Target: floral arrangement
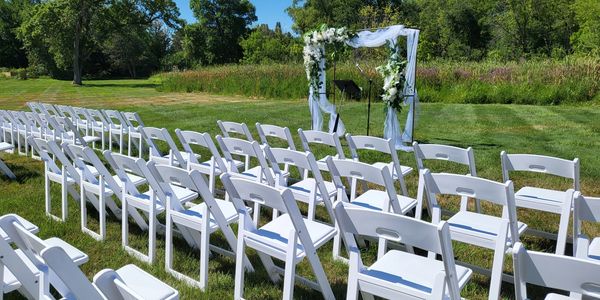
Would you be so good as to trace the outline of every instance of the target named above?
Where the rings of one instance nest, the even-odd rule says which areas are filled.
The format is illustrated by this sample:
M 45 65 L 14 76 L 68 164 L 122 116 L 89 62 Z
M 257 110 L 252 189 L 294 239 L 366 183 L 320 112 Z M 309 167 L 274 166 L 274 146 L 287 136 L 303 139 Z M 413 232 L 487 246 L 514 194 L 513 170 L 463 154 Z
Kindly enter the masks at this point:
M 303 49 L 304 62 L 307 78 L 309 81 L 309 86 L 312 87 L 316 95 L 322 83 L 320 80 L 320 75 L 322 71 L 320 67 L 320 62 L 324 55 L 323 46 L 326 44 L 333 44 L 337 50 L 338 48 L 355 35 L 345 27 L 337 28 L 329 28 L 324 23 L 319 29 L 305 34 L 304 39 L 305 45 Z M 335 50 L 332 55 L 335 60 Z
M 388 107 L 392 108 L 399 112 L 402 110 L 403 96 L 403 91 L 405 80 L 405 76 L 404 71 L 407 63 L 408 62 L 400 57 L 397 44 L 391 41 L 388 42 L 388 47 L 390 51 L 390 56 L 386 64 L 381 66 L 376 69 L 381 75 L 384 81 L 382 100 L 386 103 Z

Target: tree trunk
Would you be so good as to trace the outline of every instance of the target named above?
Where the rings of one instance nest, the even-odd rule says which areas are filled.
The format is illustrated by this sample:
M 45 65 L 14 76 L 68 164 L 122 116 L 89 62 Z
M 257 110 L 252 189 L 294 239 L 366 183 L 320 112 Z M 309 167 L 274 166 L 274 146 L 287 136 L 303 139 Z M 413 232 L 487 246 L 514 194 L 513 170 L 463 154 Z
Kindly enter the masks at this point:
M 72 84 L 77 85 L 82 85 L 82 77 L 81 79 L 82 68 L 80 65 L 80 46 L 82 22 L 82 17 L 78 16 L 75 27 L 74 47 L 73 52 L 73 71 L 74 75 Z

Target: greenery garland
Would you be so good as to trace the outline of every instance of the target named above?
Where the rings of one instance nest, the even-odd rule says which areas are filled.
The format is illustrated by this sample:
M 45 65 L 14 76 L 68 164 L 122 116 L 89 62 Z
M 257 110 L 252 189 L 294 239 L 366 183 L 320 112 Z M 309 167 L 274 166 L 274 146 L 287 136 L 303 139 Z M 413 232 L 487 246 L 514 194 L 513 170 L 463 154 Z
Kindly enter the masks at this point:
M 396 42 L 388 41 L 387 45 L 390 51 L 390 56 L 386 64 L 376 68 L 383 78 L 384 82 L 382 100 L 386 103 L 388 107 L 395 109 L 399 112 L 402 110 L 403 97 L 403 92 L 405 81 L 405 74 L 404 70 L 408 62 L 400 57 L 399 52 L 399 48 Z
M 333 44 L 335 50 L 341 48 L 345 43 L 347 41 L 354 37 L 354 33 L 350 32 L 346 27 L 337 28 L 330 28 L 324 23 L 319 29 L 311 32 L 307 32 L 304 36 L 305 45 L 303 49 L 304 62 L 307 78 L 309 82 L 309 87 L 312 87 L 314 92 L 315 97 L 318 97 L 318 92 L 322 84 L 320 77 L 322 70 L 320 67 L 320 62 L 324 55 L 323 46 L 326 44 Z M 337 59 L 336 51 L 332 53 L 332 59 Z

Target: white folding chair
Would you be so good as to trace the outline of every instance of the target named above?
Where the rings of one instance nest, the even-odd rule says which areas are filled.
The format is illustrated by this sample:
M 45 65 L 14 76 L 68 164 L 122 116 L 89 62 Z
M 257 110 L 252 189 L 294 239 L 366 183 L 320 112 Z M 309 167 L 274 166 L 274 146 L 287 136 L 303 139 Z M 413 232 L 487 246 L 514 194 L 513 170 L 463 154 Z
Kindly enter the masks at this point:
M 123 183 L 119 183 L 110 173 L 91 147 L 83 147 L 64 143 L 62 146 L 69 152 L 80 175 L 80 190 L 81 228 L 82 232 L 86 233 L 98 240 L 104 240 L 106 236 L 106 208 L 108 207 L 115 217 L 121 219 L 121 210 L 114 201 L 112 197 L 114 195 L 121 199 Z M 99 233 L 95 232 L 87 226 L 87 204 L 88 200 L 98 210 L 99 216 Z M 129 213 L 142 229 L 145 225 L 145 220 L 136 210 L 131 210 Z M 99 174 L 94 176 L 94 170 Z
M 310 144 L 325 146 L 335 149 L 335 153 L 332 155 L 336 158 L 345 159 L 345 155 L 342 148 L 339 137 L 335 132 L 331 133 L 323 132 L 324 131 L 309 130 L 305 131 L 301 129 L 298 129 L 298 132 L 304 151 L 314 153 L 311 149 Z M 326 155 L 325 157 L 318 159 L 317 162 L 319 169 L 323 171 L 328 171 L 327 166 L 326 159 Z
M 240 259 L 245 252 L 246 247 L 256 250 L 272 281 L 277 282 L 282 274 L 284 274 L 284 282 L 283 299 L 293 299 L 294 282 L 299 281 L 308 286 L 321 292 L 325 299 L 334 299 L 333 293 L 316 251 L 336 235 L 337 231 L 334 227 L 314 220 L 305 219 L 301 215 L 291 190 L 287 189 L 281 190 L 258 182 L 231 176 L 228 172 L 220 177 L 239 214 L 236 269 L 234 299 L 243 299 L 244 281 L 244 265 L 245 259 Z M 252 201 L 284 213 L 257 229 L 245 206 L 243 201 Z M 316 278 L 317 283 L 296 275 L 296 265 L 305 258 L 307 259 Z M 284 269 L 278 267 L 272 262 L 272 257 L 285 262 Z
M 70 261 L 64 250 L 58 247 L 48 247 L 42 251 L 41 255 L 53 272 L 68 286 L 70 299 L 111 300 L 148 300 L 152 299 L 161 300 L 174 300 L 179 299 L 179 295 L 178 291 L 135 265 L 131 264 L 122 267 L 117 270 L 107 269 L 102 270 L 94 276 L 93 283 L 89 282 L 86 276 L 78 267 Z
M 513 266 L 515 282 L 515 298 L 518 300 L 530 299 L 527 293 L 527 283 L 539 286 L 566 291 L 577 294 L 583 295 L 583 299 L 599 299 L 600 295 L 599 287 L 600 285 L 600 262 L 584 259 L 527 250 L 521 243 L 516 243 L 513 249 Z M 571 297 L 554 293 L 549 293 L 544 299 L 548 300 L 571 299 L 582 299 L 580 296 Z
M 124 184 L 122 198 L 122 242 L 123 248 L 131 254 L 142 260 L 151 264 L 154 260 L 156 251 L 156 240 L 157 230 L 164 231 L 164 226 L 159 222 L 157 217 L 166 210 L 166 203 L 156 174 L 149 169 L 147 164 L 143 159 L 130 157 L 122 154 L 112 153 L 108 150 L 104 152 L 105 158 L 113 167 L 120 179 Z M 148 231 L 148 253 L 147 255 L 129 246 L 129 221 L 127 217 L 130 213 L 141 211 L 147 218 L 147 222 L 136 222 L 142 231 Z M 188 202 L 198 197 L 197 193 L 188 189 L 181 187 L 172 186 L 169 190 L 183 202 Z M 145 191 L 140 191 L 134 182 L 131 179 L 133 175 L 145 178 L 149 188 Z
M 409 197 L 397 194 L 391 174 L 387 165 L 381 165 L 377 166 L 364 163 L 358 161 L 342 159 L 336 159 L 329 157 L 327 161 L 330 172 L 337 191 L 337 199 L 367 209 L 378 211 L 391 212 L 403 215 L 410 213 L 417 205 L 417 200 Z M 347 178 L 351 182 L 358 180 L 366 183 L 367 189 L 363 190 L 362 194 L 358 195 L 356 185 L 351 183 L 349 193 L 342 178 Z M 385 252 L 387 248 L 387 241 L 384 239 L 379 239 L 378 254 L 380 258 Z M 336 247 L 335 251 L 339 252 L 340 242 L 334 242 Z M 372 188 L 368 188 L 370 182 L 371 187 L 376 186 L 384 188 L 384 190 Z M 421 216 L 417 213 L 417 218 Z
M 153 165 L 150 169 L 154 169 L 159 179 L 161 188 L 159 193 L 164 200 L 167 208 L 166 251 L 166 270 L 176 277 L 202 290 L 206 288 L 208 280 L 208 260 L 211 252 L 235 258 L 235 253 L 237 242 L 230 224 L 238 222 L 238 214 L 232 202 L 214 198 L 205 180 L 198 170 L 189 171 L 167 165 Z M 199 281 L 175 270 L 173 264 L 174 257 L 173 244 L 173 234 L 176 229 L 191 246 L 200 250 L 200 264 Z M 186 209 L 182 204 L 182 201 L 172 189 L 175 184 L 182 186 L 200 194 L 203 202 Z M 211 233 L 221 230 L 231 250 L 227 250 L 210 244 Z M 244 253 L 245 268 L 253 273 L 253 268 Z
M 104 150 L 106 149 L 107 140 L 110 133 L 110 124 L 104 115 L 100 110 L 96 109 L 87 109 L 88 114 L 90 117 L 90 122 L 91 134 L 95 136 L 97 135 L 101 137 L 101 149 Z
M 112 150 L 112 144 L 113 138 L 118 139 L 117 141 L 119 148 L 119 153 L 122 154 L 124 145 L 124 137 L 128 132 L 128 128 L 120 112 L 115 110 L 103 110 L 103 111 L 107 118 L 106 118 L 110 125 L 109 128 L 109 150 L 113 151 Z
M 3 143 L 7 143 L 11 145 L 13 148 L 10 152 L 14 153 L 14 148 L 16 144 L 14 136 L 15 136 L 15 132 L 14 125 L 9 117 L 7 116 L 8 112 L 3 110 L 0 110 L 0 127 L 2 131 L 2 135 L 1 140 Z
M 361 161 L 359 155 L 359 150 L 365 150 L 378 152 L 388 154 L 391 156 L 391 162 L 388 163 L 384 162 L 376 162 L 372 165 L 379 167 L 387 166 L 394 180 L 398 181 L 403 195 L 408 197 L 408 192 L 404 178 L 406 176 L 412 172 L 413 168 L 407 166 L 401 165 L 392 139 L 385 139 L 377 137 L 367 136 L 353 136 L 348 133 L 346 137 L 352 158 L 357 161 Z
M 186 153 L 181 153 L 178 149 L 174 141 L 166 128 L 144 127 L 141 130 L 149 147 L 149 161 L 154 161 L 159 164 L 163 164 L 180 167 L 186 169 L 190 154 Z M 164 155 L 157 144 L 157 140 L 166 144 L 169 150 L 168 154 Z
M 417 167 L 420 171 L 426 168 L 424 164 L 424 160 L 430 160 L 445 161 L 467 166 L 469 171 L 470 176 L 477 177 L 476 167 L 475 163 L 474 152 L 471 147 L 465 148 L 467 149 L 452 146 L 437 144 L 420 144 L 416 142 L 413 142 L 413 146 Z M 461 199 L 460 209 L 463 210 L 467 208 L 468 202 L 468 198 Z M 478 214 L 481 212 L 480 201 L 475 198 L 475 210 Z
M 346 299 L 358 299 L 358 292 L 362 293 L 363 299 L 374 299 L 373 296 L 383 297 L 389 299 L 461 299 L 460 292 L 469 280 L 472 274 L 472 270 L 455 264 L 449 228 L 448 224 L 443 221 L 436 225 L 408 217 L 390 213 L 366 209 L 338 201 L 335 206 L 335 214 L 350 256 L 347 295 Z M 436 260 L 434 256 L 426 257 L 397 250 L 387 251 L 370 266 L 365 266 L 361 257 L 361 252 L 354 237 L 356 235 L 365 236 L 395 242 L 399 242 L 441 255 L 442 261 Z
M 183 131 L 177 128 L 175 132 L 189 160 L 187 166 L 189 170 L 197 170 L 209 176 L 209 187 L 214 196 L 217 175 L 219 176 L 228 169 L 226 162 L 218 151 L 209 133 L 202 133 L 191 131 Z M 191 147 L 195 146 L 208 149 L 211 156 L 209 160 L 204 160 L 200 154 Z M 237 169 L 242 167 L 245 163 L 231 159 Z
M 143 136 L 141 132 L 141 128 L 145 126 L 139 115 L 135 112 L 122 112 L 123 118 L 125 122 L 128 127 L 128 156 L 132 156 L 132 144 L 137 144 L 138 155 L 141 159 L 143 150 Z
M 222 136 L 226 138 L 233 137 L 242 138 L 253 143 L 254 139 L 247 126 L 245 123 L 239 123 L 235 122 L 225 121 L 218 120 L 217 123 L 222 133 Z M 249 169 L 250 157 L 244 155 L 245 159 L 245 169 Z M 235 134 L 235 136 L 231 136 L 231 134 Z
M 68 193 L 77 201 L 80 200 L 79 194 L 73 187 L 80 183 L 79 174 L 72 164 L 62 151 L 60 146 L 56 142 L 52 140 L 47 141 L 42 139 L 29 137 L 29 144 L 33 146 L 35 150 L 40 156 L 44 164 L 45 206 L 46 215 L 58 221 L 65 221 L 68 215 Z M 61 185 L 61 216 L 56 216 L 51 213 L 51 182 L 57 183 Z M 58 165 L 55 159 L 59 160 L 61 166 Z
M 62 294 L 66 294 L 68 290 L 60 279 L 50 270 L 48 270 L 45 262 L 40 255 L 43 249 L 50 247 L 56 247 L 62 249 L 66 254 L 66 259 L 73 264 L 80 265 L 88 261 L 89 257 L 84 253 L 61 239 L 55 237 L 43 240 L 35 235 L 20 223 L 19 219 L 14 216 L 8 215 L 0 217 L 0 228 L 10 237 L 11 241 L 16 247 L 13 253 L 18 257 L 17 261 L 20 262 L 21 266 L 16 267 L 7 266 L 24 286 L 35 286 L 38 292 L 27 295 L 36 299 L 54 299 L 49 292 L 50 284 Z M 38 285 L 34 282 L 27 282 L 33 276 L 42 284 Z M 8 250 L 4 250 L 3 253 L 12 256 Z M 6 246 L 6 242 L 3 238 L 0 243 Z M 19 278 L 24 274 L 24 278 Z M 0 248 L 5 248 L 1 245 Z M 16 269 L 13 272 L 12 268 Z
M 49 114 L 49 115 L 56 116 L 64 117 L 64 115 L 58 111 L 55 105 L 47 103 L 41 103 L 41 106 L 44 108 L 45 112 Z
M 532 233 L 540 236 L 557 240 L 555 253 L 560 255 L 564 254 L 567 241 L 569 220 L 572 208 L 573 194 L 573 190 L 561 191 L 536 187 L 524 186 L 515 193 L 516 206 L 519 207 L 557 214 L 560 216 L 559 226 L 557 235 L 531 229 L 527 230 Z M 558 176 L 573 180 L 573 187 L 575 191 L 580 191 L 579 176 L 579 159 L 569 160 L 546 156 L 523 154 L 507 154 L 504 150 L 501 154 L 503 180 L 509 180 L 509 171 L 527 171 Z
M 51 117 L 51 119 L 54 119 L 58 125 L 58 127 L 64 129 L 61 136 L 61 141 L 66 142 L 70 144 L 81 145 L 86 146 L 91 143 L 94 143 L 101 140 L 101 137 L 82 134 L 72 121 L 68 118 L 64 117 L 65 118 L 57 117 Z
M 432 222 L 437 225 L 441 220 L 441 209 L 437 202 L 437 196 L 441 195 L 477 198 L 502 207 L 502 217 L 461 210 L 447 220 L 450 227 L 451 236 L 453 240 L 489 249 L 494 250 L 493 266 L 491 270 L 491 280 L 488 299 L 498 299 L 502 280 L 504 256 L 514 244 L 519 241 L 519 236 L 526 230 L 527 225 L 517 221 L 513 186 L 511 181 L 501 183 L 468 175 L 462 175 L 443 173 L 432 173 L 426 169 L 421 171 L 418 195 L 418 201 L 423 202 L 424 193 L 428 194 L 427 198 L 432 211 Z M 490 272 L 480 267 L 460 262 L 461 265 L 465 265 L 478 272 L 486 274 Z
M 574 192 L 573 229 L 573 252 L 576 257 L 600 261 L 600 237 L 593 237 L 591 240 L 583 231 L 583 221 L 587 222 L 600 223 L 600 198 L 596 197 L 585 197 L 579 192 Z
M 71 106 L 63 105 L 54 105 L 58 112 L 61 117 L 70 119 L 73 123 L 76 119 L 75 114 L 72 107 Z

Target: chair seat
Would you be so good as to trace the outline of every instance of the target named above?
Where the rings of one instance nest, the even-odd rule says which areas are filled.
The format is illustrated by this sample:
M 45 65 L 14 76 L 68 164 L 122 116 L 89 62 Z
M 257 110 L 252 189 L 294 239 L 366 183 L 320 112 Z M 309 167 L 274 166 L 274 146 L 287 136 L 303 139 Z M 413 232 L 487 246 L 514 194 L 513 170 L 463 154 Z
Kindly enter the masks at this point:
M 169 185 L 175 194 L 175 196 L 183 205 L 183 203 L 191 201 L 197 198 L 198 198 L 198 193 L 197 193 L 193 191 L 176 185 L 170 184 Z M 149 198 L 152 197 L 153 190 L 150 190 L 146 192 L 143 194 L 149 197 Z
M 308 203 L 310 194 L 312 190 L 316 188 L 316 180 L 313 178 L 306 178 L 288 187 L 293 193 L 296 199 L 303 202 Z M 325 186 L 327 190 L 330 199 L 337 194 L 337 190 L 335 184 L 329 181 L 325 181 Z M 317 188 L 317 195 L 316 199 L 318 203 L 323 201 L 320 191 Z
M 566 295 L 557 294 L 553 293 L 549 293 L 551 294 L 547 294 L 545 298 L 543 299 L 548 300 L 570 300 L 575 299 L 577 298 L 572 298 Z
M 431 293 L 435 283 L 436 278 L 439 273 L 444 271 L 444 265 L 442 261 L 432 259 L 396 250 L 389 250 L 382 258 L 377 260 L 373 265 L 360 271 L 359 276 L 359 281 L 364 281 L 392 289 L 396 286 L 398 287 L 415 289 L 427 293 Z M 472 274 L 472 270 L 456 264 L 456 270 L 459 287 L 461 289 L 465 286 Z
M 132 264 L 121 267 L 121 268 L 115 271 L 119 276 L 121 281 L 130 289 L 133 291 L 143 299 L 150 300 L 174 299 L 179 293 L 171 287 L 155 277 Z
M 194 227 L 195 230 L 198 230 L 204 220 L 205 216 L 202 215 L 202 212 L 206 210 L 206 203 L 204 202 L 194 206 L 182 212 L 172 212 L 173 222 L 185 225 L 189 227 Z M 218 199 L 215 199 L 218 205 L 226 220 L 228 224 L 235 222 L 238 218 L 238 213 L 235 208 L 232 202 L 222 200 Z M 211 215 L 209 227 L 211 232 L 218 229 L 218 224 L 211 213 Z
M 560 209 L 567 198 L 567 192 L 534 187 L 524 187 L 515 193 L 515 202 L 517 207 L 521 207 L 557 213 L 561 213 Z
M 0 142 L 0 151 L 12 150 L 14 148 L 12 144 L 4 142 Z
M 288 214 L 284 214 L 252 232 L 254 235 L 246 236 L 249 246 L 252 242 L 260 244 L 264 248 L 269 248 L 274 251 L 272 255 L 282 259 L 286 252 L 288 240 L 291 231 L 294 227 Z M 334 227 L 314 220 L 303 219 L 309 235 L 316 250 L 331 239 L 337 232 Z M 296 255 L 298 259 L 304 257 L 306 254 L 301 243 L 299 241 L 296 250 Z
M 464 242 L 469 243 L 473 242 L 464 238 L 460 238 L 460 236 L 467 236 L 480 239 L 495 241 L 497 235 L 500 229 L 500 224 L 504 219 L 494 216 L 481 214 L 468 211 L 460 211 L 453 216 L 447 221 L 449 225 L 452 238 Z M 519 236 L 527 229 L 527 225 L 521 222 L 518 222 L 518 232 Z M 509 238 L 507 244 L 512 245 L 510 237 L 510 230 L 508 234 Z
M 5 293 L 9 293 L 21 287 L 21 284 L 11 271 L 5 266 L 4 265 L 3 292 Z
M 146 178 L 135 175 L 134 174 L 126 173 L 127 176 L 132 183 L 136 186 L 138 186 L 146 183 L 147 182 Z M 113 178 L 119 185 L 119 186 L 123 187 L 123 180 L 122 182 L 118 175 L 114 175 Z
M 600 260 L 600 237 L 597 237 L 593 239 L 589 245 L 588 252 L 588 256 L 590 259 L 599 260 Z
M 192 165 L 191 169 L 195 169 L 205 174 L 210 174 L 212 167 L 213 162 L 210 160 L 202 162 L 200 164 L 196 164 Z M 240 168 L 244 166 L 244 162 L 237 160 L 233 160 L 233 162 L 236 168 Z M 217 174 L 221 174 L 222 172 L 217 164 L 216 166 L 215 164 L 215 170 Z
M 240 174 L 250 177 L 254 178 L 254 181 L 259 175 L 263 175 L 263 179 L 265 179 L 263 174 L 261 174 L 261 168 L 259 165 L 248 170 L 241 172 Z M 289 172 L 285 171 L 281 171 L 283 178 L 288 178 L 289 176 Z M 275 174 L 273 170 L 271 169 L 269 169 L 269 170 L 274 178 L 275 176 Z
M 80 265 L 88 261 L 89 259 L 88 255 L 66 242 L 61 239 L 56 237 L 54 237 L 44 240 L 47 247 L 57 246 L 63 249 L 69 257 L 75 264 Z
M 376 190 L 371 189 L 364 193 L 354 199 L 351 203 L 358 206 L 366 208 L 380 211 L 384 210 L 384 203 L 389 200 L 388 194 L 384 191 Z M 415 199 L 401 195 L 397 195 L 397 197 L 401 211 L 396 213 L 406 214 L 409 211 L 416 206 L 417 202 Z M 388 211 L 386 207 L 384 211 Z
M 101 141 L 101 137 L 95 136 L 83 136 L 83 140 L 87 143 Z
M 377 162 L 372 165 L 379 168 L 384 168 L 382 167 L 387 166 L 393 178 L 394 179 L 398 179 L 397 173 L 394 167 L 394 162 L 386 163 L 381 162 Z M 413 168 L 406 166 L 400 165 L 402 176 L 406 176 L 407 175 L 413 171 Z
M 40 231 L 39 230 L 38 226 L 32 223 L 18 215 L 14 214 L 9 214 L 6 216 L 11 215 L 9 216 L 14 216 L 26 230 L 34 234 L 35 234 Z M 1 228 L 0 231 L 0 235 L 3 239 L 9 243 L 11 243 L 11 239 Z

